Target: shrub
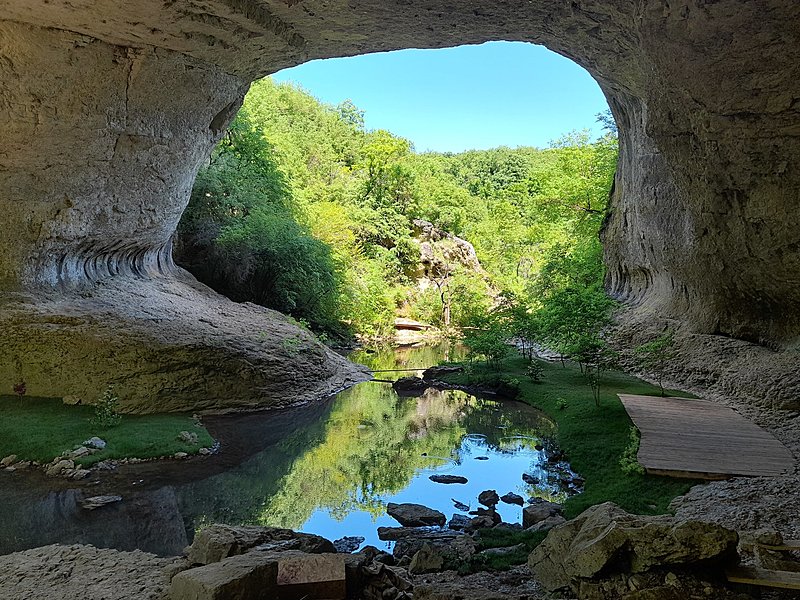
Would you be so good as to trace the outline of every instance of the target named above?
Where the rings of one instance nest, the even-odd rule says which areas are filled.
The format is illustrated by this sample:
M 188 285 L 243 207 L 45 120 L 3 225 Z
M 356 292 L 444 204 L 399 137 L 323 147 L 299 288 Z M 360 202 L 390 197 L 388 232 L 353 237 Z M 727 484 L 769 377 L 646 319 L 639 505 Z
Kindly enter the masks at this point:
M 630 427 L 629 442 L 621 456 L 619 462 L 621 469 L 625 474 L 632 475 L 636 474 L 645 475 L 645 470 L 638 461 L 637 456 L 640 443 L 640 431 L 634 426 Z
M 544 369 L 540 363 L 536 361 L 532 361 L 528 366 L 525 372 L 532 382 L 537 383 L 541 382 L 542 377 L 544 373 Z
M 113 386 L 108 386 L 95 405 L 95 412 L 94 416 L 91 420 L 91 424 L 96 427 L 103 428 L 115 427 L 120 424 L 122 417 L 118 412 L 118 407 L 119 399 L 113 392 Z

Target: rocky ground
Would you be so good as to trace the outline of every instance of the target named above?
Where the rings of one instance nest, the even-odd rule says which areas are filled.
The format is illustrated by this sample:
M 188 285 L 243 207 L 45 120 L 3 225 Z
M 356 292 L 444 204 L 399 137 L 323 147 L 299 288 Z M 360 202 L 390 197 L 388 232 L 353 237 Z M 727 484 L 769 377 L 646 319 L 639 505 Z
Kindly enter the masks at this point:
M 161 600 L 167 597 L 171 576 L 186 566 L 184 558 L 163 558 L 139 551 L 125 552 L 80 545 L 65 546 L 50 545 L 0 557 L 0 598 L 12 600 L 63 600 L 71 598 L 90 600 Z

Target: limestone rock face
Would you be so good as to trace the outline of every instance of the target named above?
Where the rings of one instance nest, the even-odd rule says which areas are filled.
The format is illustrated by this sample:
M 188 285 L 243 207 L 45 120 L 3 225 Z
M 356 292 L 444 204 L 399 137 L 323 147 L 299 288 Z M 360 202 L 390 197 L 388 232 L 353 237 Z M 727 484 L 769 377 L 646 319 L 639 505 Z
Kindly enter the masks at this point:
M 642 573 L 654 568 L 729 562 L 736 562 L 737 533 L 719 525 L 698 521 L 677 521 L 665 516 L 649 517 L 628 514 L 613 503 L 608 502 L 589 508 L 573 520 L 551 530 L 547 538 L 530 554 L 528 563 L 531 570 L 547 589 L 555 590 L 577 585 L 582 580 L 589 580 L 603 573 L 613 572 Z
M 800 336 L 800 147 L 800 5 L 789 0 L 690 2 L 595 0 L 571 2 L 411 0 L 407 2 L 302 0 L 208 0 L 202 3 L 107 0 L 81 4 L 66 0 L 0 0 L 0 220 L 0 290 L 56 289 L 68 300 L 105 277 L 140 279 L 175 276 L 169 241 L 188 198 L 194 175 L 235 112 L 251 79 L 310 59 L 413 47 L 441 47 L 503 39 L 540 43 L 584 66 L 603 88 L 620 129 L 620 165 L 604 235 L 609 291 L 632 307 L 626 322 L 639 323 L 672 316 L 688 331 L 750 340 L 777 349 L 797 347 Z
M 328 349 L 281 314 L 255 305 L 233 303 L 186 276 L 181 280 L 165 277 L 142 282 L 117 277 L 77 296 L 56 293 L 8 294 L 0 309 L 0 381 L 25 382 L 30 396 L 70 396 L 84 404 L 93 404 L 108 385 L 113 385 L 123 412 L 198 410 L 222 411 L 239 408 L 281 407 L 320 399 L 368 377 L 367 373 Z

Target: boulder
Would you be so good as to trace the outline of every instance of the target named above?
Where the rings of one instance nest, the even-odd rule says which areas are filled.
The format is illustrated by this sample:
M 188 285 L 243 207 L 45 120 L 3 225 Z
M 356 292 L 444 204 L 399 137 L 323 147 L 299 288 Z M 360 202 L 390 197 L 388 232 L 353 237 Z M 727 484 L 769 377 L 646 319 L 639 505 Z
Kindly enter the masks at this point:
M 561 514 L 562 510 L 562 505 L 539 499 L 540 500 L 528 506 L 523 508 L 523 528 L 527 529 L 544 520 Z
M 188 558 L 191 563 L 204 565 L 218 562 L 230 556 L 239 555 L 258 547 L 276 550 L 296 550 L 312 554 L 325 553 L 335 553 L 336 549 L 329 540 L 312 534 L 298 533 L 288 529 L 252 526 L 234 526 L 215 524 L 200 531 L 189 548 Z
M 344 557 L 336 554 L 309 554 L 292 552 L 287 555 L 280 556 L 278 561 L 277 584 L 277 597 L 283 600 L 344 600 L 346 593 L 346 571 Z
M 278 556 L 269 553 L 253 552 L 242 555 L 229 557 L 223 560 L 181 572 L 173 577 L 170 587 L 170 600 L 221 600 L 227 598 L 241 598 L 264 599 L 277 597 Z
M 464 484 L 468 483 L 468 479 L 466 477 L 454 475 L 432 475 L 428 478 L 433 482 L 445 484 Z
M 428 543 L 424 543 L 420 549 L 413 555 L 408 571 L 412 574 L 423 574 L 441 571 L 445 562 L 445 558 L 441 552 L 431 547 Z
M 478 498 L 478 502 L 483 505 L 487 507 L 492 508 L 497 505 L 500 499 L 499 496 L 495 490 L 485 490 L 479 494 Z
M 387 514 L 396 520 L 405 527 L 415 527 L 430 526 L 434 525 L 443 526 L 446 521 L 446 517 L 443 513 L 420 504 L 408 503 L 399 504 L 390 502 L 387 506 Z
M 524 505 L 524 501 L 523 497 L 513 492 L 510 492 L 500 497 L 501 501 L 507 504 L 510 504 L 522 506 Z
M 527 473 L 523 473 L 522 475 L 522 479 L 526 484 L 531 485 L 535 485 L 539 483 L 539 479 L 536 477 Z
M 697 521 L 680 521 L 667 516 L 646 516 L 630 515 L 613 503 L 608 502 L 589 508 L 573 520 L 552 529 L 545 540 L 530 554 L 528 562 L 530 569 L 545 588 L 552 591 L 570 587 L 576 592 L 581 581 L 590 580 L 601 574 L 606 575 L 616 569 L 631 573 L 645 572 L 653 568 L 683 566 L 735 564 L 738 559 L 736 552 L 738 538 L 737 533 L 716 524 Z
M 0 467 L 6 467 L 10 466 L 17 460 L 17 456 L 16 454 L 12 454 L 12 455 L 7 456 L 0 460 Z

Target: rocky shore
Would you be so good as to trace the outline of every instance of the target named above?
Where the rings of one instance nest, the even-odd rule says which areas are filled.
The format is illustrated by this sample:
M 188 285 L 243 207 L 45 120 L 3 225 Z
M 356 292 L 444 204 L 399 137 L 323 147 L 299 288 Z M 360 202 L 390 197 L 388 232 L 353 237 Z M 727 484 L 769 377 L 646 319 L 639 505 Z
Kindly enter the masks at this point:
M 402 525 L 382 532 L 381 538 L 396 540 L 391 553 L 368 545 L 354 552 L 341 551 L 358 547 L 361 540 L 348 538 L 334 542 L 315 535 L 268 527 L 213 525 L 200 531 L 181 557 L 162 558 L 138 551 L 128 552 L 84 546 L 47 546 L 0 557 L 0 597 L 52 600 L 74 597 L 91 600 L 223 600 L 231 598 L 409 600 L 542 600 L 556 595 L 583 600 L 653 600 L 687 598 L 748 599 L 747 588 L 726 583 L 726 571 L 753 557 L 746 551 L 760 540 L 778 541 L 777 532 L 739 532 L 705 521 L 631 515 L 611 503 L 594 506 L 569 522 L 562 518 L 558 506 L 540 501 L 525 508 L 524 524 L 492 523 L 497 494 L 490 490 L 481 494 L 485 509 L 471 519 L 494 529 L 523 532 L 550 531 L 532 552 L 523 544 L 507 547 L 486 548 L 481 536 L 486 536 L 487 527 L 471 528 L 452 521 L 446 527 L 444 515 L 420 505 L 390 505 L 388 510 Z M 527 563 L 500 572 L 478 567 L 490 557 L 521 552 L 527 555 Z

